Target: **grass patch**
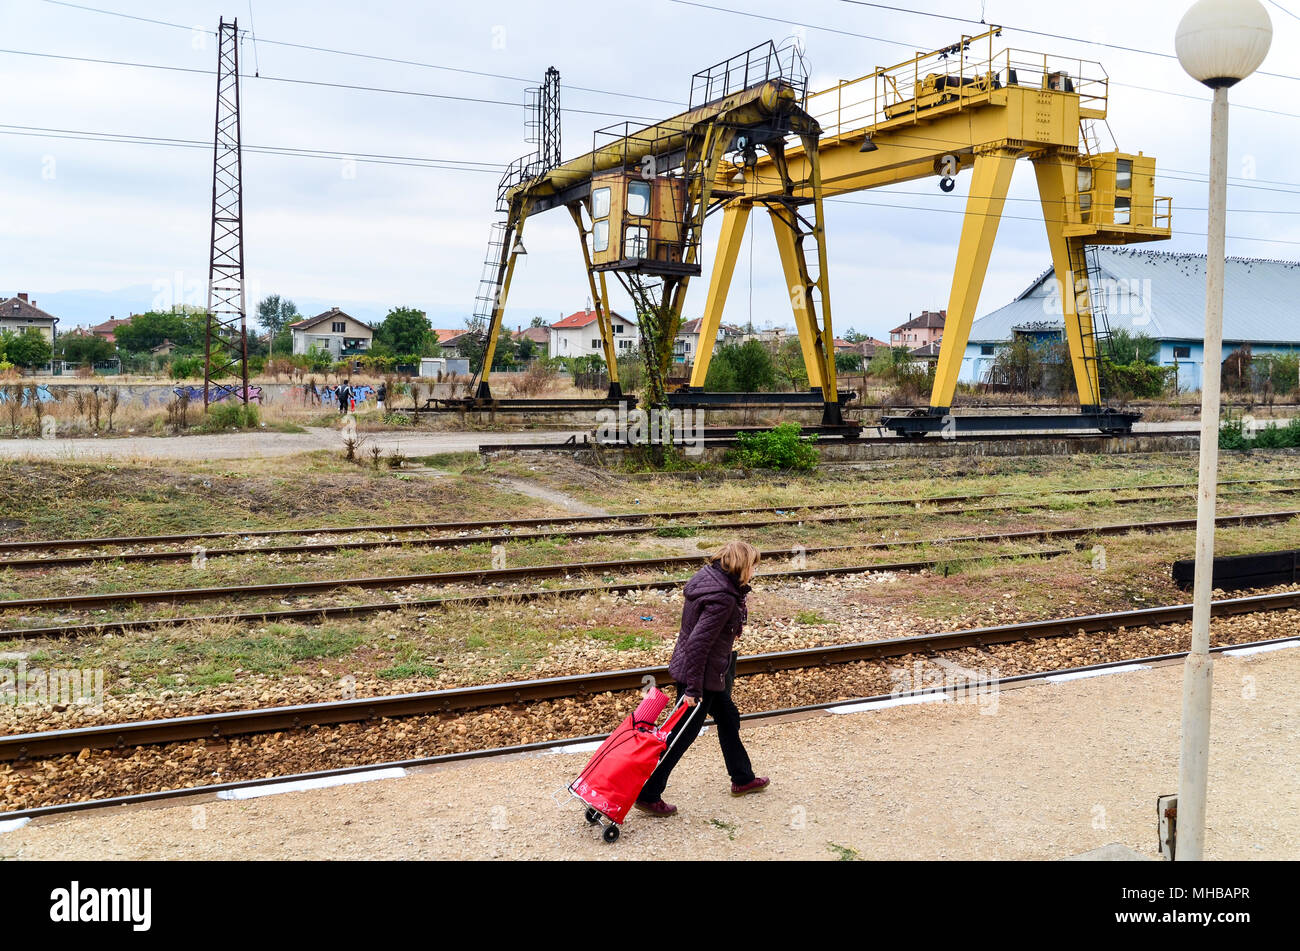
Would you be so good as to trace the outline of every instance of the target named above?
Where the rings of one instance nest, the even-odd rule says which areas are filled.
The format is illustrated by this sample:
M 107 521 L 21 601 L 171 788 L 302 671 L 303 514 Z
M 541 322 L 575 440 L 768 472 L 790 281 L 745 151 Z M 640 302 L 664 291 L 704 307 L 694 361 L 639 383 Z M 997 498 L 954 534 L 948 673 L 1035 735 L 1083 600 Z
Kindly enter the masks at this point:
M 474 452 L 452 452 L 450 453 L 440 453 L 420 458 L 421 462 L 428 467 L 452 472 L 461 473 L 468 469 L 479 467 L 479 455 Z
M 829 851 L 836 855 L 838 861 L 856 861 L 860 860 L 860 854 L 857 850 L 847 846 L 842 846 L 832 842 L 827 842 L 827 846 Z
M 815 611 L 798 611 L 795 616 L 795 620 L 797 624 L 810 626 L 827 624 L 831 622 Z
M 599 628 L 588 631 L 588 637 L 603 642 L 617 651 L 636 650 L 646 650 L 654 648 L 660 642 L 648 632 L 628 632 Z
M 698 534 L 698 530 L 690 527 L 674 527 L 670 526 L 660 528 L 655 530 L 654 535 L 660 538 L 685 538 L 694 537 Z
M 734 841 L 739 827 L 735 824 L 714 818 L 710 820 L 710 824 L 716 828 L 725 832 L 729 840 Z

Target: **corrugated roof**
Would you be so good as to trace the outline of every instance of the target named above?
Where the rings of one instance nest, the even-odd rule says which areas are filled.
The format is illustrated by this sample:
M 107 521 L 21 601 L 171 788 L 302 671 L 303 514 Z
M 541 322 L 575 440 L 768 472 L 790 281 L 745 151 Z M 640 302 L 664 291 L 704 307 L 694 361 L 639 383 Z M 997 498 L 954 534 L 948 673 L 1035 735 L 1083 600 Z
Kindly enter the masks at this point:
M 1115 247 L 1097 249 L 1098 264 L 1107 283 L 1105 289 L 1106 316 L 1111 330 L 1125 330 L 1164 340 L 1202 340 L 1204 328 L 1206 256 Z M 1229 342 L 1300 344 L 1300 262 L 1247 258 L 1227 258 L 1225 273 L 1224 338 Z M 1063 328 L 1063 317 L 1053 269 L 1048 268 L 1015 301 L 974 321 L 970 339 L 974 344 L 1010 340 L 1013 327 L 1046 323 Z

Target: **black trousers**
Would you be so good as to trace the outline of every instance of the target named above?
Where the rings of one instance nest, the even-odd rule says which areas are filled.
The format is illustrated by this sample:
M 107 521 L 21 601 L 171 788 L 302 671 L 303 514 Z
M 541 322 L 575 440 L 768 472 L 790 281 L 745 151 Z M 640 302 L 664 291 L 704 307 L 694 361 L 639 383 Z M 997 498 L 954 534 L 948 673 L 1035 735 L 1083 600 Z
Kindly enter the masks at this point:
M 731 697 L 731 677 L 725 691 L 705 691 L 702 699 L 688 711 L 669 736 L 669 750 L 661 760 L 640 794 L 639 801 L 649 803 L 660 800 L 666 788 L 670 773 L 699 733 L 709 715 L 713 715 L 726 767 L 733 783 L 744 785 L 755 778 L 749 758 L 740 737 L 740 714 Z M 676 687 L 678 699 L 685 693 L 685 685 L 677 682 Z

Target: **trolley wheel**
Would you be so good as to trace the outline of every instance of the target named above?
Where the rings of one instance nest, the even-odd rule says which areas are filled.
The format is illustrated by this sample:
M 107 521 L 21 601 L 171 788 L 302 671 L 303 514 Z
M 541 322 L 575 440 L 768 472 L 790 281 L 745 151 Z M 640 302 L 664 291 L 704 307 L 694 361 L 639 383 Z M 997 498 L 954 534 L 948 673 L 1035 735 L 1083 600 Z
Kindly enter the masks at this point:
M 599 824 L 600 820 L 600 813 L 594 808 L 588 807 L 585 813 L 586 821 L 590 824 Z
M 610 843 L 616 842 L 620 835 L 620 829 L 616 824 L 611 824 L 604 829 L 602 837 L 605 842 Z

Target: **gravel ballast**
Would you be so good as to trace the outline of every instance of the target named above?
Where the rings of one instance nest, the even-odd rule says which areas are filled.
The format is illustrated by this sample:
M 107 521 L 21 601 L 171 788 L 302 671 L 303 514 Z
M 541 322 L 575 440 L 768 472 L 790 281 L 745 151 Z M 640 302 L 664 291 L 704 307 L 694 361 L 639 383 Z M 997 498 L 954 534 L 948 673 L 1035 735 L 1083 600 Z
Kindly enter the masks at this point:
M 678 768 L 666 795 L 682 812 L 664 821 L 633 813 L 618 844 L 606 845 L 585 825 L 578 804 L 556 795 L 587 760 L 583 753 L 495 759 L 412 773 L 404 778 L 234 802 L 206 798 L 44 819 L 0 835 L 0 855 L 22 859 L 520 859 L 709 858 L 732 859 L 1057 859 L 1116 842 L 1155 857 L 1155 796 L 1176 789 L 1182 666 L 1174 666 L 1001 692 L 997 704 L 935 703 L 769 724 L 746 731 L 746 742 L 761 774 L 773 777 L 769 791 L 737 800 L 729 795 L 714 735 L 703 735 Z M 1300 795 L 1292 773 L 1300 748 L 1300 648 L 1242 657 L 1216 658 L 1206 857 L 1213 859 L 1285 859 L 1300 855 Z

